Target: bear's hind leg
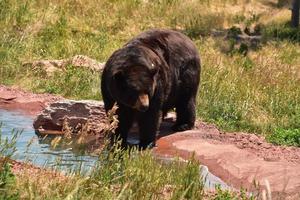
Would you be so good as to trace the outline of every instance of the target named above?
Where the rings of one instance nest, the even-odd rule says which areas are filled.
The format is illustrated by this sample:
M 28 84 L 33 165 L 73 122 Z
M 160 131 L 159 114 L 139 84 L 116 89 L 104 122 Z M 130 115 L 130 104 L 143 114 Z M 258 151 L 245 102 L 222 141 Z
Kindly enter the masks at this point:
M 176 107 L 176 113 L 177 117 L 175 125 L 173 126 L 173 130 L 178 131 L 182 131 L 192 129 L 194 126 L 196 118 L 196 98 L 199 84 L 200 80 L 200 65 L 199 58 L 196 57 L 196 58 L 189 61 L 185 67 L 184 66 L 185 70 L 181 75 L 181 84 L 177 101 L 176 102 L 175 109 Z
M 195 108 L 196 104 L 195 97 L 193 96 L 189 96 L 191 97 L 184 97 L 181 99 L 180 100 L 181 104 L 178 104 L 176 107 L 176 113 L 177 117 L 175 125 L 172 127 L 174 131 L 183 131 L 192 129 L 194 127 L 196 116 Z

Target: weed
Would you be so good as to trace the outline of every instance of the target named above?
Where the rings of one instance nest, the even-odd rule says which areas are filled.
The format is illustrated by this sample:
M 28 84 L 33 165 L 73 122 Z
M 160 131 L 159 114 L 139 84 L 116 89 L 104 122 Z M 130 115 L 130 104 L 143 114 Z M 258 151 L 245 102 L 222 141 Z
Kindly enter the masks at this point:
M 11 156 L 15 153 L 16 149 L 16 148 L 15 144 L 17 139 L 20 135 L 22 133 L 14 130 L 13 129 L 11 135 L 13 136 L 10 138 L 1 138 L 2 134 L 1 132 L 2 128 L 2 123 L 0 123 L 0 192 L 0 199 L 6 199 L 10 200 L 19 199 L 19 194 L 18 190 L 15 186 L 16 181 L 15 176 L 12 172 L 10 163 L 8 162 Z
M 279 145 L 283 145 L 296 146 L 300 147 L 300 128 L 296 129 L 287 129 L 279 128 L 275 130 L 275 132 L 268 137 L 269 141 Z
M 296 28 L 292 28 L 289 23 L 290 22 L 286 22 L 282 23 L 272 23 L 265 26 L 263 30 L 263 35 L 268 38 L 272 38 L 278 40 L 285 40 L 293 42 L 300 42 L 300 30 Z
M 11 200 L 15 200 L 19 199 L 19 194 L 18 189 L 14 187 L 14 186 L 16 182 L 16 178 L 14 174 L 12 173 L 10 164 L 8 162 L 1 160 L 0 161 L 0 199 Z

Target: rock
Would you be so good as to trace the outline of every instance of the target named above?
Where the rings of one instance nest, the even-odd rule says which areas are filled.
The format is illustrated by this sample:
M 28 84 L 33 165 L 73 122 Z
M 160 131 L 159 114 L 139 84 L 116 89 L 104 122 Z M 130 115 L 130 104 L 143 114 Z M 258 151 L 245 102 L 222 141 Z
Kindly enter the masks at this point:
M 97 134 L 101 132 L 107 125 L 106 116 L 102 102 L 94 101 L 83 101 L 63 100 L 65 101 L 60 101 L 49 104 L 36 118 L 33 125 L 38 134 L 44 135 L 49 134 L 65 134 L 67 128 L 73 133 L 71 134 L 76 134 L 84 128 L 90 134 Z
M 217 37 L 222 37 L 222 38 L 218 43 L 217 45 L 219 45 L 222 52 L 228 54 L 235 53 L 239 53 L 245 56 L 246 56 L 249 51 L 258 49 L 264 41 L 263 42 L 263 38 L 261 34 L 261 29 L 262 29 L 260 24 L 256 24 L 249 27 L 236 26 L 232 26 L 232 27 L 224 31 L 222 31 L 222 34 L 216 31 L 213 32 L 212 36 Z
M 250 142 L 255 143 L 256 143 L 259 138 L 255 135 L 253 134 L 254 135 L 250 135 L 249 140 Z
M 95 60 L 83 55 L 74 55 L 76 56 L 67 59 L 55 60 L 41 60 L 30 62 L 25 62 L 21 65 L 26 66 L 30 66 L 33 68 L 41 68 L 45 70 L 48 76 L 52 74 L 56 71 L 63 70 L 69 65 L 71 65 L 75 67 L 82 67 L 90 69 L 98 72 L 103 70 L 105 63 L 101 63 Z
M 42 111 L 47 104 L 53 102 L 63 99 L 62 97 L 49 94 L 36 94 L 18 89 L 12 88 L 2 85 L 0 85 L 0 109 L 17 110 L 21 111 L 27 114 L 34 115 L 35 115 L 39 112 Z
M 83 55 L 77 55 L 70 59 L 69 59 L 71 64 L 74 66 L 79 67 L 86 67 L 91 69 L 95 71 L 102 71 L 104 67 L 105 63 L 101 63 L 95 60 Z
M 201 129 L 191 130 L 180 133 L 176 133 L 160 138 L 157 142 L 157 146 L 155 150 L 156 155 L 173 157 L 171 155 L 181 157 L 185 159 L 192 157 L 196 158 L 200 163 L 208 167 L 211 172 L 222 180 L 228 185 L 237 188 L 241 187 L 245 189 L 249 192 L 256 192 L 257 189 L 261 191 L 265 188 L 265 179 L 270 183 L 270 189 L 275 200 L 288 198 L 293 199 L 297 199 L 300 190 L 300 156 L 300 149 L 288 152 L 284 149 L 288 148 L 290 150 L 293 148 L 287 147 L 283 148 L 279 147 L 274 149 L 276 151 L 264 151 L 264 149 L 252 148 L 256 143 L 249 142 L 250 146 L 243 143 L 243 149 L 237 147 L 236 143 L 230 143 L 226 140 L 220 141 L 216 141 L 211 139 L 203 138 L 203 133 L 209 131 L 204 127 Z M 257 182 L 259 187 L 254 187 L 253 181 Z M 286 156 L 285 153 L 293 154 L 293 156 Z M 253 140 L 256 136 L 252 136 Z M 244 143 L 246 140 L 242 140 Z

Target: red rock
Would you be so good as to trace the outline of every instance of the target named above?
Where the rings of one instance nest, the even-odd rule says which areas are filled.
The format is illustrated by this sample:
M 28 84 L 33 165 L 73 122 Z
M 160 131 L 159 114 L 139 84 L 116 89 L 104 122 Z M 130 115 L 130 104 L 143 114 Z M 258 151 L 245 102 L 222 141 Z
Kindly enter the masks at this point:
M 26 114 L 35 115 L 42 110 L 49 103 L 59 100 L 59 99 L 63 99 L 62 97 L 49 94 L 34 94 L 30 92 L 26 92 L 22 90 L 18 89 L 14 89 L 6 86 L 0 85 L 0 108 L 4 109 L 15 110 L 19 110 L 26 113 Z
M 214 135 L 216 133 L 208 133 L 206 128 L 202 126 L 202 129 L 198 130 L 193 130 L 174 134 L 160 138 L 157 143 L 157 147 L 155 150 L 158 155 L 173 156 L 177 155 L 186 158 L 190 157 L 194 152 L 196 157 L 200 162 L 200 163 L 207 166 L 213 174 L 219 177 L 229 185 L 239 188 L 241 187 L 245 188 L 249 191 L 254 191 L 255 189 L 253 184 L 254 180 L 258 181 L 261 190 L 265 187 L 265 180 L 269 181 L 274 200 L 280 195 L 293 198 L 300 193 L 300 148 L 297 148 L 296 151 L 285 151 L 286 148 L 295 149 L 291 147 L 279 147 L 279 149 L 274 148 L 276 153 L 272 153 L 264 148 L 260 148 L 256 143 L 246 142 L 245 137 L 243 140 L 243 149 L 238 148 L 234 142 L 232 142 L 232 138 L 228 139 L 224 138 L 222 140 L 208 139 L 210 134 Z M 287 153 L 291 155 L 284 155 Z

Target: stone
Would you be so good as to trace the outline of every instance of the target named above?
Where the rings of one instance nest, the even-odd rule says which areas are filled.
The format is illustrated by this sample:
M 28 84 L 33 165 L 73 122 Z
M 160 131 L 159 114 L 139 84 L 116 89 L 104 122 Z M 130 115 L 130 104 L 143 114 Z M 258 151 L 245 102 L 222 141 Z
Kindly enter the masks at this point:
M 273 151 L 271 151 L 249 141 L 247 142 L 245 137 L 243 140 L 243 148 L 237 148 L 238 145 L 230 139 L 222 138 L 222 140 L 215 140 L 215 138 L 202 134 L 210 130 L 202 126 L 202 129 L 191 130 L 179 133 L 175 133 L 161 138 L 157 141 L 157 146 L 155 150 L 156 154 L 162 156 L 178 156 L 187 159 L 193 156 L 203 165 L 207 166 L 211 172 L 222 180 L 228 185 L 237 188 L 243 187 L 249 192 L 254 192 L 263 191 L 266 186 L 266 180 L 269 182 L 271 191 L 274 199 L 296 199 L 300 193 L 300 149 L 291 147 L 279 147 L 269 144 Z M 255 188 L 253 182 L 258 182 L 259 188 Z M 249 137 L 253 139 L 257 137 L 249 133 Z M 212 135 L 217 134 L 212 132 Z M 236 141 L 240 139 L 238 137 Z
M 43 110 L 45 106 L 52 102 L 54 102 L 63 99 L 62 97 L 49 94 L 36 94 L 19 89 L 9 87 L 2 85 L 0 85 L 0 107 L 1 109 L 14 110 L 18 110 L 24 113 L 31 115 L 35 115 L 39 112 Z
M 84 55 L 76 55 L 70 58 L 58 60 L 39 60 L 31 62 L 25 62 L 21 65 L 26 66 L 30 66 L 33 68 L 41 68 L 46 71 L 47 75 L 51 75 L 56 71 L 61 71 L 65 69 L 68 65 L 71 65 L 75 67 L 81 67 L 89 69 L 97 72 L 101 72 L 103 70 L 105 63 L 102 63 L 88 57 Z
M 84 126 L 89 125 L 87 130 L 89 134 L 97 134 L 101 132 L 107 125 L 105 110 L 104 111 L 103 103 L 98 101 L 83 100 L 79 101 L 69 100 L 64 100 L 49 104 L 41 113 L 37 115 L 36 119 L 34 121 L 33 125 L 38 134 L 43 135 L 49 135 L 53 134 L 56 135 L 61 134 L 65 134 L 66 128 L 71 129 L 72 134 L 76 134 L 81 131 Z M 64 127 L 67 125 L 69 127 Z

